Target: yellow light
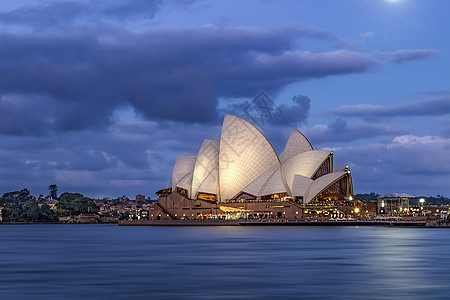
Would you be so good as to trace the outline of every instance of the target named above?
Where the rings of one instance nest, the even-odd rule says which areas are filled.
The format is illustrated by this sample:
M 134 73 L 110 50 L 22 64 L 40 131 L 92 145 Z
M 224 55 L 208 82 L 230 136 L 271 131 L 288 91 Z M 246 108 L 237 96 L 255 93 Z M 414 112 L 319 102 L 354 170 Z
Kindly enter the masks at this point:
M 355 210 L 355 213 L 359 213 L 359 208 L 355 208 L 354 212 Z
M 351 196 L 348 197 L 349 200 L 353 200 L 353 197 Z

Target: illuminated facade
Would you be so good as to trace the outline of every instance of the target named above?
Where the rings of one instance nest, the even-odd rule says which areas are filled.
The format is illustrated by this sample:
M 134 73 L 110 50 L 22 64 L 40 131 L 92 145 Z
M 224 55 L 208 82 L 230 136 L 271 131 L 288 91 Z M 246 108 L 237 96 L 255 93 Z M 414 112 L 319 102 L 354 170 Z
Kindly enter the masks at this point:
M 410 205 L 409 203 L 411 199 L 415 198 L 415 196 L 409 194 L 403 193 L 395 193 L 391 194 L 386 194 L 377 198 L 377 210 L 378 214 L 383 215 L 393 215 L 408 214 L 409 212 Z
M 352 199 L 353 189 L 350 172 L 347 166 L 333 166 L 333 152 L 326 150 L 315 150 L 305 136 L 297 130 L 293 130 L 283 152 L 278 156 L 267 138 L 254 126 L 248 122 L 236 116 L 226 115 L 222 127 L 220 141 L 207 139 L 203 142 L 197 155 L 179 156 L 175 164 L 172 177 L 172 192 L 182 194 L 191 199 L 223 203 L 233 201 L 294 201 L 305 204 L 320 198 L 332 200 Z

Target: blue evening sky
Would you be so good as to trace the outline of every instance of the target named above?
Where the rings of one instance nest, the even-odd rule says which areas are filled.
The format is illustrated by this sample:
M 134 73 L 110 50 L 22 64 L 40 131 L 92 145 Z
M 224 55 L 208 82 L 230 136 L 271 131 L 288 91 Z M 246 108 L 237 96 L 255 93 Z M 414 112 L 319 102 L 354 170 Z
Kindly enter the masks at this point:
M 18 0 L 0 2 L 0 80 L 0 193 L 28 187 L 34 195 L 46 194 L 48 185 L 57 184 L 60 191 L 75 191 L 96 197 L 144 194 L 153 197 L 156 190 L 168 186 L 174 161 L 178 155 L 196 154 L 204 138 L 217 138 L 224 113 L 246 117 L 242 110 L 259 91 L 265 90 L 282 112 L 281 116 L 268 119 L 262 131 L 280 153 L 293 127 L 301 130 L 317 149 L 333 149 L 336 163 L 347 163 L 352 170 L 355 192 L 404 192 L 417 195 L 450 195 L 450 85 L 449 0 L 389 0 L 205 1 L 161 1 L 113 0 L 107 1 Z

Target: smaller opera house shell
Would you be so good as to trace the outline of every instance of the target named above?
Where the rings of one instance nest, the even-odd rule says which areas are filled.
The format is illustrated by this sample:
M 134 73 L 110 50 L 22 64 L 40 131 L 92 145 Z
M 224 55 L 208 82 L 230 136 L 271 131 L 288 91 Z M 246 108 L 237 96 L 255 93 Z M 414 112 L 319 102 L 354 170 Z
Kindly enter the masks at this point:
M 189 155 L 179 156 L 176 161 L 173 172 L 171 189 L 166 189 L 166 193 L 177 193 L 189 199 L 210 201 L 216 203 L 227 203 L 235 201 L 292 201 L 302 204 L 307 204 L 313 201 L 322 199 L 337 200 L 352 199 L 353 189 L 351 177 L 348 166 L 342 165 L 333 166 L 333 152 L 328 150 L 315 150 L 305 136 L 297 130 L 293 130 L 282 153 L 278 156 L 274 149 L 265 136 L 254 126 L 241 118 L 231 115 L 226 115 L 223 123 L 220 140 L 205 139 L 197 155 Z

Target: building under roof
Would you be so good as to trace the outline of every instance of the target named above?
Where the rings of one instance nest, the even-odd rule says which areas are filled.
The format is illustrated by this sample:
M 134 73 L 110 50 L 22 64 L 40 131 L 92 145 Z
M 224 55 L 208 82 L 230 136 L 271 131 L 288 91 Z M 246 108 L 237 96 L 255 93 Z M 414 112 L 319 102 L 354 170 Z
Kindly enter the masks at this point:
M 352 199 L 353 189 L 351 176 L 348 166 L 343 165 L 333 166 L 333 152 L 328 150 L 315 150 L 305 136 L 297 130 L 293 130 L 282 153 L 278 156 L 271 144 L 263 134 L 253 125 L 241 118 L 231 115 L 226 115 L 223 123 L 220 140 L 205 139 L 202 144 L 197 155 L 184 155 L 177 158 L 173 171 L 171 192 L 185 195 L 188 199 L 205 200 L 222 203 L 237 200 L 243 201 L 262 200 L 293 200 L 306 204 L 318 198 L 324 198 L 332 200 Z

